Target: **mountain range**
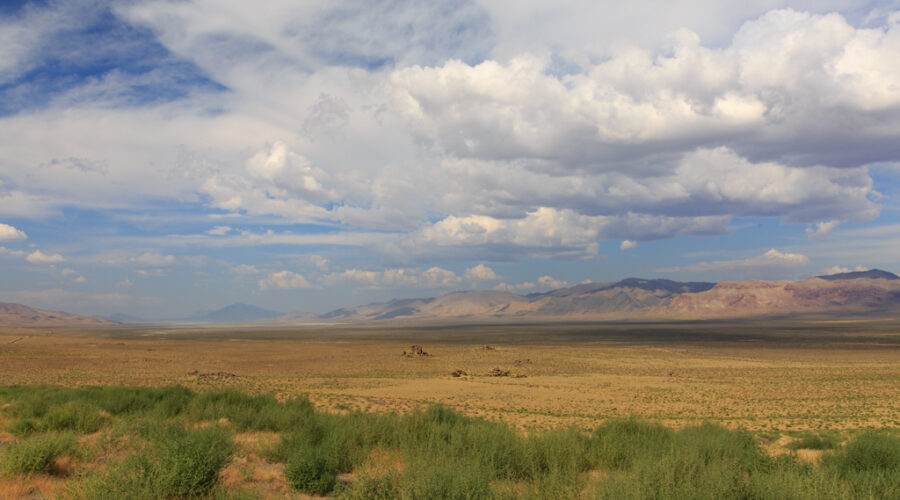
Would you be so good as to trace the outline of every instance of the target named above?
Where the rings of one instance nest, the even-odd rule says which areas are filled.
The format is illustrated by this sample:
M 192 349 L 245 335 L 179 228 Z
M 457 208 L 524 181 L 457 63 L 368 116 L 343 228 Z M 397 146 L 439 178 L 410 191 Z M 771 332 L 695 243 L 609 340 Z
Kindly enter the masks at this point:
M 900 277 L 892 273 L 876 269 L 814 277 L 799 281 L 770 281 L 758 280 L 713 282 L 680 282 L 662 279 L 629 278 L 613 283 L 586 283 L 542 293 L 522 295 L 504 291 L 459 291 L 435 298 L 398 299 L 387 302 L 338 309 L 314 318 L 318 321 L 363 323 L 389 320 L 400 321 L 528 321 L 653 320 L 691 320 L 810 315 L 847 315 L 900 314 Z M 95 326 L 142 321 L 122 314 L 101 319 L 61 312 L 41 310 L 18 304 L 0 303 L 0 325 Z M 212 323 L 247 323 L 265 320 L 274 320 L 282 323 L 301 322 L 308 318 L 292 316 L 246 304 L 237 303 L 217 310 L 203 312 L 171 322 Z
M 353 322 L 388 320 L 508 320 L 521 319 L 545 320 L 714 319 L 758 317 L 774 317 L 809 314 L 851 314 L 900 313 L 900 276 L 885 271 L 873 270 L 814 277 L 799 281 L 728 281 L 717 283 L 630 278 L 614 283 L 587 283 L 543 293 L 524 295 L 500 291 L 471 291 L 451 293 L 438 298 L 406 299 L 335 310 L 321 317 L 325 319 Z
M 114 324 L 106 320 L 64 312 L 38 309 L 19 304 L 0 302 L 0 326 L 17 326 L 21 325 L 34 326 L 100 326 Z

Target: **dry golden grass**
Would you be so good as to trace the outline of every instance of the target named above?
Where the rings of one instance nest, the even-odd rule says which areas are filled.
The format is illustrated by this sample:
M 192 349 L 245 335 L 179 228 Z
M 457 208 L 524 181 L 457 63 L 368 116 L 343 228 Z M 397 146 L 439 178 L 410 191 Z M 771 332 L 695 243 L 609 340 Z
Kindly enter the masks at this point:
M 44 474 L 36 474 L 26 477 L 18 477 L 14 478 L 0 479 L 0 500 L 56 498 L 61 497 L 61 493 L 65 491 L 67 478 Z
M 295 494 L 287 484 L 284 477 L 284 464 L 267 462 L 256 454 L 261 447 L 273 445 L 279 438 L 279 434 L 272 432 L 237 433 L 233 438 L 236 449 L 235 457 L 223 470 L 220 475 L 221 484 L 229 489 L 237 489 L 255 492 L 260 498 L 267 499 L 294 497 Z
M 5 384 L 109 385 L 182 385 L 195 389 L 231 386 L 257 393 L 272 393 L 282 398 L 306 393 L 318 407 L 338 411 L 405 411 L 426 403 L 443 403 L 464 414 L 502 420 L 527 429 L 575 424 L 589 428 L 610 417 L 635 415 L 676 427 L 703 421 L 753 430 L 853 429 L 867 427 L 900 427 L 900 398 L 895 397 L 900 373 L 900 327 L 896 321 L 865 323 L 772 323 L 634 326 L 590 326 L 529 325 L 485 327 L 354 328 L 197 328 L 74 330 L 0 332 L 0 379 Z M 412 343 L 423 344 L 432 357 L 405 358 L 400 355 Z M 491 377 L 486 374 L 495 367 L 512 371 L 510 377 Z M 455 379 L 449 374 L 459 368 L 469 374 Z M 496 348 L 485 351 L 485 342 Z

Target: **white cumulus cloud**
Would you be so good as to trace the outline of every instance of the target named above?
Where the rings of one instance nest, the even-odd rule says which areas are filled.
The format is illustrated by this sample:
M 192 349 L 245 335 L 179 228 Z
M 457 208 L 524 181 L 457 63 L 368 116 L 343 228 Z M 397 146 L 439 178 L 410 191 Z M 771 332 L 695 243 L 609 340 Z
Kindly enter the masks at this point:
M 132 258 L 131 257 L 130 262 L 141 266 L 161 268 L 162 267 L 170 267 L 177 263 L 177 258 L 173 255 L 148 252 Z
M 217 236 L 221 236 L 229 233 L 232 229 L 230 226 L 219 225 L 214 227 L 214 228 L 206 231 L 206 234 Z
M 493 269 L 483 264 L 479 264 L 466 270 L 464 274 L 464 279 L 471 282 L 488 281 L 494 281 L 500 279 Z
M 312 286 L 304 276 L 287 270 L 272 273 L 262 279 L 258 280 L 259 290 L 264 291 L 272 289 L 304 289 L 313 288 Z
M 10 225 L 0 223 L 0 241 L 23 240 L 27 238 L 26 234 L 22 231 Z
M 26 260 L 31 263 L 36 264 L 54 264 L 62 262 L 65 260 L 62 255 L 58 254 L 45 254 L 39 250 L 35 250 L 35 251 L 27 255 Z
M 533 281 L 527 281 L 516 284 L 500 283 L 492 288 L 494 290 L 501 291 L 505 291 L 517 293 L 531 293 L 541 291 L 547 291 L 567 287 L 569 282 L 554 278 L 548 275 L 544 275 Z
M 808 238 L 821 238 L 826 236 L 831 233 L 832 230 L 840 224 L 840 222 L 835 220 L 831 220 L 829 221 L 824 221 L 816 223 L 813 227 L 806 227 L 806 234 Z
M 847 273 L 855 271 L 867 271 L 868 269 L 867 267 L 859 265 L 852 269 L 844 267 L 837 265 L 822 270 L 824 275 L 831 275 L 836 274 Z
M 322 278 L 326 284 L 335 284 L 343 282 L 350 283 L 359 283 L 370 289 L 391 288 L 445 288 L 458 285 L 462 280 L 457 274 L 449 270 L 435 266 L 424 270 L 413 268 L 391 268 L 378 271 L 355 269 L 349 269 L 339 272 L 334 272 Z

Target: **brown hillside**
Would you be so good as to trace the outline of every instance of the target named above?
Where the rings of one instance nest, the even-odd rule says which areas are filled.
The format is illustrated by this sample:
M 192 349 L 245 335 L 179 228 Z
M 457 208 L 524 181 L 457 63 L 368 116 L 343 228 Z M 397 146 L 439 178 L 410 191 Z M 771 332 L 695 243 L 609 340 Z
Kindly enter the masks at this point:
M 41 310 L 19 304 L 0 302 L 0 325 L 9 326 L 45 326 L 108 325 L 113 324 L 107 321 L 65 312 Z

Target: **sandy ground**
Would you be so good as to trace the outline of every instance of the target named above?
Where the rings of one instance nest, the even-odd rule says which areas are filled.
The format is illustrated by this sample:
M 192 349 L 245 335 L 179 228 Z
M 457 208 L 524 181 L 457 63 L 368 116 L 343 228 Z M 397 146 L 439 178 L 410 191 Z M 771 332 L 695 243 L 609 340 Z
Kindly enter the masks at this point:
M 271 327 L 70 329 L 0 328 L 0 384 L 109 385 L 182 385 L 196 389 L 231 386 L 285 398 L 306 393 L 318 407 L 336 411 L 404 411 L 428 403 L 443 403 L 465 414 L 502 420 L 525 429 L 575 424 L 589 428 L 611 417 L 635 415 L 676 427 L 706 421 L 755 431 L 900 427 L 900 323 L 885 321 L 859 324 L 783 323 L 640 325 L 531 325 L 383 327 Z M 432 356 L 402 357 L 412 343 L 421 344 Z M 511 374 L 497 378 L 487 375 L 495 367 Z M 452 370 L 463 370 L 468 376 L 451 377 Z

